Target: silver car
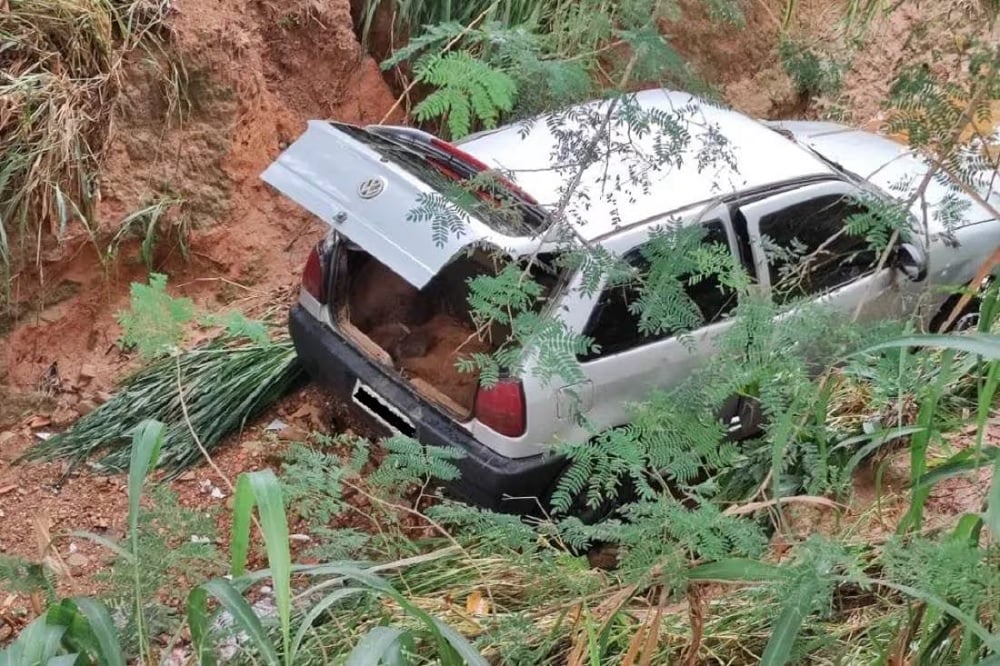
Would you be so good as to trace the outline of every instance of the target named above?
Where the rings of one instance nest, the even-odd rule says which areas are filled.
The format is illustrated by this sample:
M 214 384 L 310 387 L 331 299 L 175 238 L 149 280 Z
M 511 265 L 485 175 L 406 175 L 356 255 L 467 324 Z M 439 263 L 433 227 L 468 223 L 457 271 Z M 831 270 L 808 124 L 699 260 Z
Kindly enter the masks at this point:
M 290 314 L 290 332 L 304 367 L 385 431 L 409 435 L 426 444 L 454 446 L 464 451 L 457 492 L 470 501 L 499 510 L 523 511 L 534 504 L 517 498 L 546 496 L 565 463 L 549 453 L 554 441 L 585 441 L 589 434 L 575 414 L 582 409 L 592 427 L 609 428 L 628 422 L 627 404 L 644 399 L 651 389 L 676 387 L 713 351 L 713 342 L 728 326 L 735 299 L 717 280 L 707 279 L 686 286 L 702 320 L 681 341 L 675 332 L 644 333 L 627 303 L 635 294 L 620 286 L 583 289 L 584 272 L 561 268 L 553 258 L 568 241 L 602 248 L 640 266 L 643 246 L 664 224 L 701 225 L 705 242 L 724 244 L 762 290 L 778 300 L 806 297 L 867 319 L 908 316 L 920 305 L 926 323 L 949 307 L 948 292 L 936 286 L 966 284 L 1000 241 L 1000 225 L 986 208 L 967 198 L 958 221 L 946 230 L 934 211 L 955 204 L 953 192 L 933 179 L 913 207 L 915 235 L 926 242 L 900 242 L 891 259 L 876 271 L 876 254 L 863 238 L 842 233 L 846 219 L 891 196 L 901 180 L 915 186 L 929 168 L 903 146 L 877 135 L 823 122 L 763 123 L 678 92 L 651 89 L 628 100 L 633 109 L 686 120 L 687 143 L 663 167 L 642 172 L 643 184 L 616 201 L 600 195 L 609 182 L 627 185 L 638 177 L 634 164 L 611 153 L 578 174 L 578 192 L 566 195 L 567 171 L 560 136 L 566 129 L 546 120 L 484 132 L 454 145 L 412 128 L 350 125 L 316 120 L 263 174 L 264 180 L 331 226 L 329 235 L 312 250 L 303 274 L 300 300 Z M 578 356 L 584 380 L 568 384 L 537 377 L 529 354 L 526 372 L 487 388 L 454 367 L 460 356 L 493 350 L 504 331 L 486 330 L 468 317 L 468 279 L 497 269 L 492 254 L 482 248 L 499 248 L 515 260 L 533 259 L 549 313 L 559 317 L 571 331 L 593 337 L 601 351 Z M 516 225 L 487 206 L 455 205 L 446 229 L 431 229 L 427 204 L 454 184 L 487 170 L 507 175 L 500 182 L 521 205 Z M 794 290 L 778 289 L 790 257 L 775 246 L 830 258 L 797 278 Z M 651 131 L 625 138 L 637 151 L 663 152 L 663 137 Z M 750 426 L 738 421 L 745 408 L 736 400 L 723 416 L 739 434 Z M 702 155 L 722 136 L 727 158 L 708 162 Z M 560 123 L 603 107 L 597 102 L 561 117 Z M 571 212 L 554 223 L 545 213 L 560 205 Z M 1000 204 L 997 194 L 983 191 L 983 199 Z

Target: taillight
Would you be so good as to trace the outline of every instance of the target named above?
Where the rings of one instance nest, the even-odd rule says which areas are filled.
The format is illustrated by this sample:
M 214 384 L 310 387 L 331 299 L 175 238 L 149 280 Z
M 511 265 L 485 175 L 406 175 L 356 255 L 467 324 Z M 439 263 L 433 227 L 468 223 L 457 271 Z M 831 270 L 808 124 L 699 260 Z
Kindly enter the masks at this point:
M 477 392 L 474 411 L 476 419 L 486 426 L 500 434 L 511 437 L 518 437 L 524 434 L 526 429 L 526 408 L 523 387 L 519 380 L 502 380 L 490 388 L 480 387 Z
M 325 304 L 327 296 L 325 262 L 323 258 L 325 243 L 319 242 L 311 251 L 302 274 L 301 284 L 303 289 L 315 298 L 320 304 Z

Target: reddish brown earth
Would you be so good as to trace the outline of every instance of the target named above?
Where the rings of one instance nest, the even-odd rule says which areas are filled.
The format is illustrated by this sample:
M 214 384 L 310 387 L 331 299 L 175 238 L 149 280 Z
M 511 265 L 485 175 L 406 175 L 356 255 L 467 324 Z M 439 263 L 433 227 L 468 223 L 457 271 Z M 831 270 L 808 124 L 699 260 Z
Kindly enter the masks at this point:
M 288 303 L 307 250 L 322 232 L 319 223 L 259 181 L 259 173 L 314 117 L 377 123 L 395 101 L 373 60 L 362 53 L 352 30 L 347 0 L 305 0 L 279 3 L 248 0 L 179 1 L 170 23 L 171 40 L 190 73 L 185 95 L 192 107 L 182 122 L 170 121 L 166 100 L 143 64 L 132 65 L 117 112 L 101 184 L 101 216 L 111 226 L 159 193 L 183 198 L 178 214 L 191 229 L 189 262 L 184 260 L 176 243 L 158 243 L 154 269 L 168 273 L 173 292 L 189 296 L 205 309 L 236 307 L 245 311 L 280 310 Z M 57 535 L 80 529 L 120 536 L 126 510 L 123 479 L 75 475 L 57 491 L 53 488 L 65 469 L 59 463 L 13 467 L 10 462 L 35 440 L 35 433 L 61 428 L 108 396 L 120 374 L 136 362 L 118 351 L 116 313 L 127 306 L 129 284 L 147 277 L 134 243 L 123 248 L 105 270 L 94 246 L 71 236 L 61 249 L 45 253 L 42 282 L 22 273 L 12 283 L 16 297 L 26 305 L 19 320 L 6 323 L 12 330 L 0 342 L 0 553 L 40 560 L 36 524 L 44 525 L 65 561 L 70 541 Z M 222 446 L 216 463 L 231 480 L 240 472 L 274 464 L 270 446 L 247 446 L 264 438 L 258 425 Z M 286 398 L 275 410 L 299 433 L 329 428 L 330 419 L 291 418 L 307 405 L 306 415 L 329 413 L 323 394 L 313 388 Z M 88 591 L 88 576 L 108 561 L 108 553 L 77 539 L 77 563 L 60 582 L 60 593 Z M 215 476 L 206 468 L 171 484 L 183 505 L 197 507 L 219 503 L 203 492 L 198 481 Z M 4 619 L 13 620 L 29 613 L 28 600 L 0 592 L 0 640 Z M 44 299 L 51 304 L 40 310 L 34 304 Z

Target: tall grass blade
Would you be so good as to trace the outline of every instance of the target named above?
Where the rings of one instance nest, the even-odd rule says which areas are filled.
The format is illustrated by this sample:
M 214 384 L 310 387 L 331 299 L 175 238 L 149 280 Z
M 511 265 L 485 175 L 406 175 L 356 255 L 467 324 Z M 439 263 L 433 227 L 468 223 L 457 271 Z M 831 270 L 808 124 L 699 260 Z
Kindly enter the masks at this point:
M 251 606 L 231 583 L 224 579 L 214 579 L 192 590 L 188 599 L 188 620 L 203 666 L 214 663 L 214 655 L 210 656 L 211 648 L 208 644 L 209 639 L 207 621 L 208 615 L 206 607 L 208 594 L 214 597 L 225 611 L 231 615 L 236 625 L 245 631 L 255 649 L 269 666 L 277 666 L 281 663 L 276 649 L 263 625 Z
M 351 652 L 346 662 L 346 666 L 406 666 L 408 660 L 405 655 L 406 649 L 414 652 L 412 643 L 408 633 L 400 629 L 392 627 L 375 627 L 366 634 Z
M 121 648 L 120 640 L 113 620 L 106 606 L 92 598 L 84 597 L 76 597 L 74 601 L 79 611 L 87 620 L 89 631 L 95 640 L 99 653 L 95 656 L 97 661 L 103 666 L 125 666 L 126 660 Z
M 790 661 L 794 645 L 804 620 L 811 608 L 815 597 L 819 591 L 820 583 L 819 579 L 811 576 L 796 588 L 772 627 L 772 632 L 760 662 L 762 666 L 782 666 Z
M 328 595 L 311 606 L 308 612 L 301 620 L 292 644 L 292 655 L 297 654 L 307 634 L 313 627 L 314 621 L 331 607 L 340 601 L 352 596 L 366 592 L 365 588 L 348 588 L 338 590 Z
M 128 522 L 132 556 L 134 608 L 137 638 L 140 646 L 140 662 L 149 648 L 146 643 L 143 596 L 140 567 L 139 534 L 140 501 L 144 483 L 149 470 L 155 467 L 163 441 L 164 425 L 158 421 L 148 420 L 139 424 L 133 433 L 128 480 Z
M 755 560 L 734 558 L 701 564 L 694 567 L 687 574 L 688 580 L 702 582 L 762 582 L 779 580 L 785 576 L 785 572 L 779 567 Z
M 1000 457 L 997 457 L 993 469 L 991 486 L 987 501 L 987 507 L 984 519 L 985 524 L 992 534 L 996 541 L 1000 542 Z
M 281 628 L 283 647 L 286 658 L 290 664 L 294 656 L 291 652 L 291 560 L 289 548 L 289 534 L 280 483 L 272 471 L 268 469 L 249 473 L 241 474 L 237 482 L 234 500 L 231 546 L 231 572 L 234 577 L 244 574 L 248 554 L 251 518 L 255 505 L 258 511 L 272 579 Z
M 930 334 L 905 336 L 882 342 L 863 349 L 855 354 L 868 353 L 879 350 L 895 348 L 926 347 L 932 347 L 964 352 L 981 356 L 990 359 L 1000 359 L 1000 336 L 993 334 L 975 333 L 961 335 L 949 334 Z

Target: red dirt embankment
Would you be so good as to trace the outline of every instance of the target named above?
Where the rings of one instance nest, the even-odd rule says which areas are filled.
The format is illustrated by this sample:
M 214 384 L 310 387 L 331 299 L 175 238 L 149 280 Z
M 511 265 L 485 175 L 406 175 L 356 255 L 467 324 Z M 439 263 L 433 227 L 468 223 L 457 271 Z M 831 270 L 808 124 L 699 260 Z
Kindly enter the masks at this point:
M 177 243 L 168 240 L 157 244 L 154 269 L 169 273 L 172 290 L 193 298 L 202 308 L 217 309 L 228 306 L 258 312 L 269 307 L 283 308 L 292 291 L 308 248 L 323 230 L 321 224 L 261 183 L 259 173 L 314 117 L 377 123 L 395 101 L 373 60 L 363 53 L 353 32 L 348 0 L 209 0 L 178 0 L 168 25 L 172 48 L 186 72 L 177 89 L 188 112 L 181 122 L 169 112 L 170 98 L 163 93 L 161 75 L 140 56 L 130 65 L 115 115 L 112 138 L 100 184 L 102 228 L 114 228 L 124 217 L 161 196 L 184 200 L 171 214 L 191 227 L 189 262 L 182 259 Z M 120 536 L 126 505 L 121 484 L 83 474 L 54 494 L 52 487 L 64 468 L 58 464 L 11 467 L 10 463 L 31 441 L 33 432 L 63 425 L 98 403 L 131 361 L 118 352 L 116 312 L 128 306 L 129 282 L 147 277 L 134 243 L 126 246 L 105 270 L 95 248 L 80 237 L 43 256 L 43 282 L 20 274 L 12 284 L 23 303 L 52 303 L 9 324 L 10 334 L 0 338 L 0 540 L 0 553 L 39 559 L 33 524 L 41 521 L 54 534 L 74 529 L 95 529 Z M 65 590 L 78 592 L 106 555 L 83 542 Z M 235 447 L 220 456 L 220 464 L 230 476 L 264 465 L 262 448 Z M 174 483 L 184 505 L 206 505 L 197 483 Z M 0 619 L 14 617 L 27 600 L 0 594 Z M 282 418 L 307 430 L 322 424 L 297 418 L 294 403 Z M 23 396 L 41 388 L 50 395 L 44 401 Z M 304 401 L 315 406 L 319 410 L 320 399 L 310 394 Z M 65 541 L 56 543 L 66 556 Z M 41 410 L 46 416 L 29 419 Z M 199 469 L 199 478 L 212 475 Z

